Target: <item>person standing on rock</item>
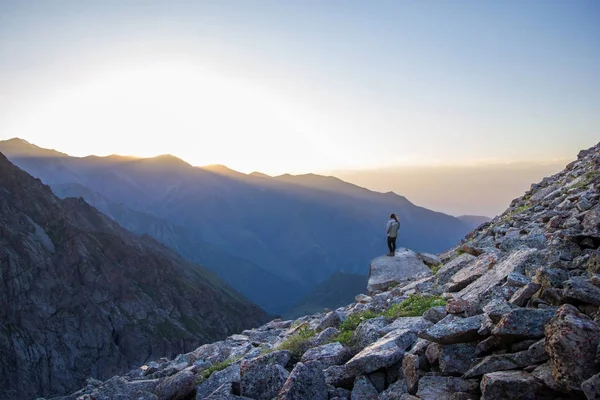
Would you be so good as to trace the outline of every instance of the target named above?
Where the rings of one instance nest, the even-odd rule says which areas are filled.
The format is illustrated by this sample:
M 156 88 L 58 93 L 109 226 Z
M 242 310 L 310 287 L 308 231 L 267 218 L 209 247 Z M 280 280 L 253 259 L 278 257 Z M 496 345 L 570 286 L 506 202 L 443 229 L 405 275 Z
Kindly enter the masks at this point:
M 387 235 L 387 242 L 389 250 L 388 256 L 394 256 L 396 248 L 396 241 L 400 225 L 399 221 L 395 214 L 392 213 L 387 223 L 386 231 Z

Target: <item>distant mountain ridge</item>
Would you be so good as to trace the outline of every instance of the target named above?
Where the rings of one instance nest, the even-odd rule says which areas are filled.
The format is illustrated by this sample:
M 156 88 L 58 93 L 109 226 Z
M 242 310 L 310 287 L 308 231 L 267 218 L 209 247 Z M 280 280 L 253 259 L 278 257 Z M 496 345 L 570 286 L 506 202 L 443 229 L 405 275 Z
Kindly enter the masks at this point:
M 172 230 L 180 230 L 186 234 L 164 238 L 159 229 L 142 222 L 130 220 L 132 213 L 113 214 L 116 220 L 140 234 L 147 233 L 183 254 L 190 260 L 198 261 L 212 268 L 224 279 L 268 311 L 279 313 L 286 311 L 312 288 L 337 271 L 366 275 L 369 260 L 387 251 L 385 240 L 385 224 L 390 213 L 395 212 L 402 222 L 398 244 L 425 252 L 439 252 L 448 248 L 470 231 L 470 227 L 455 217 L 416 206 L 403 197 L 392 193 L 378 193 L 347 183 L 336 178 L 310 174 L 295 176 L 286 174 L 276 177 L 256 174 L 246 175 L 222 166 L 213 166 L 207 169 L 194 167 L 172 156 L 162 156 L 146 159 L 135 159 L 117 156 L 99 157 L 69 157 L 60 153 L 54 157 L 40 157 L 38 148 L 32 145 L 31 155 L 26 152 L 27 142 L 16 139 L 0 143 L 0 149 L 16 164 L 60 192 L 65 185 L 79 184 L 80 195 L 95 205 L 102 200 L 95 193 L 126 209 L 152 216 L 162 225 L 166 222 Z M 230 255 L 227 265 L 210 265 L 217 257 L 207 256 L 206 248 L 218 249 L 221 256 Z M 240 273 L 233 259 L 246 261 L 244 279 L 239 278 Z M 133 226 L 146 227 L 137 230 Z
M 80 198 L 58 199 L 47 186 L 12 164 L 0 153 L 0 326 L 0 399 L 26 399 L 41 395 L 64 394 L 81 385 L 88 376 L 105 379 L 152 358 L 171 356 L 266 321 L 267 314 L 230 287 L 213 273 L 189 262 L 149 236 L 139 237 L 124 229 Z

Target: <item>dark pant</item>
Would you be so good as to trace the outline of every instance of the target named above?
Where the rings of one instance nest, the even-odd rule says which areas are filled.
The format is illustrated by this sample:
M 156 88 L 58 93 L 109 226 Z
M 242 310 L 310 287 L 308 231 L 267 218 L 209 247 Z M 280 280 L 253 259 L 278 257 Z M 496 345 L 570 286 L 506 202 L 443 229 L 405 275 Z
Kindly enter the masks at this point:
M 395 253 L 396 247 L 396 237 L 392 237 L 388 236 L 387 238 L 387 242 L 390 253 Z

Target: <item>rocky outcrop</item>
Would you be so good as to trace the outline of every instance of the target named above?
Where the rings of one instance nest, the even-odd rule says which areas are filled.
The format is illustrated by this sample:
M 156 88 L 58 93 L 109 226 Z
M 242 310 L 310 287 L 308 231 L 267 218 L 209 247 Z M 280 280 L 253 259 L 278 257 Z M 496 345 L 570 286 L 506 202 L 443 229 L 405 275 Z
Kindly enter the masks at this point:
M 435 400 L 483 399 L 488 400 L 521 399 L 598 399 L 600 368 L 600 313 L 596 291 L 600 286 L 600 219 L 597 214 L 600 201 L 600 145 L 584 152 L 562 172 L 533 185 L 523 197 L 514 200 L 506 212 L 479 227 L 454 248 L 435 258 L 401 250 L 396 257 L 386 257 L 374 263 L 368 295 L 357 296 L 356 302 L 327 313 L 310 315 L 291 321 L 277 320 L 196 350 L 193 357 L 180 356 L 170 361 L 144 366 L 119 379 L 93 383 L 67 399 L 88 394 L 109 395 L 134 388 L 145 395 L 165 395 L 164 388 L 170 388 L 172 398 L 271 398 L 325 398 L 325 387 L 328 399 Z M 411 260 L 420 272 L 424 259 L 438 274 L 415 272 L 416 276 L 396 276 L 392 264 L 401 269 L 401 260 Z M 236 375 L 236 365 L 254 365 L 252 375 Z M 191 373 L 202 380 L 196 388 L 186 386 Z M 288 350 L 290 359 L 280 358 Z
M 418 254 L 408 249 L 403 248 L 396 250 L 394 257 L 384 256 L 379 257 L 371 261 L 369 279 L 367 289 L 368 293 L 379 290 L 384 290 L 396 285 L 432 275 L 429 269 L 420 258 Z
M 0 338 L 0 399 L 30 399 L 36 396 L 66 394 L 79 388 L 88 377 L 105 380 L 150 360 L 173 356 L 190 351 L 201 345 L 264 322 L 268 318 L 263 311 L 250 303 L 214 275 L 203 268 L 189 263 L 151 238 L 134 236 L 80 199 L 58 200 L 49 188 L 16 167 L 0 154 Z M 177 387 L 195 386 L 193 371 L 183 371 L 181 362 L 174 365 L 168 381 L 157 381 L 159 363 L 148 368 L 143 380 L 134 382 L 112 381 L 113 386 L 128 393 L 143 392 L 172 392 Z

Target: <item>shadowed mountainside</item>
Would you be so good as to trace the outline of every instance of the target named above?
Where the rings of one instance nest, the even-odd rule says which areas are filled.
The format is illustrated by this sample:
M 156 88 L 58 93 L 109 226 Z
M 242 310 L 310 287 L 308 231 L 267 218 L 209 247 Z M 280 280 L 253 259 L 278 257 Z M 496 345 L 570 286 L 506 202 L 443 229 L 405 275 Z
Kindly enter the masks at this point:
M 265 321 L 268 315 L 230 287 L 213 273 L 189 262 L 148 236 L 140 237 L 130 233 L 81 199 L 59 200 L 48 187 L 13 165 L 0 152 L 0 263 L 2 278 L 0 282 L 0 399 L 26 399 L 39 395 L 60 394 L 73 390 L 91 375 L 103 380 L 147 360 L 188 351 L 202 344 Z

